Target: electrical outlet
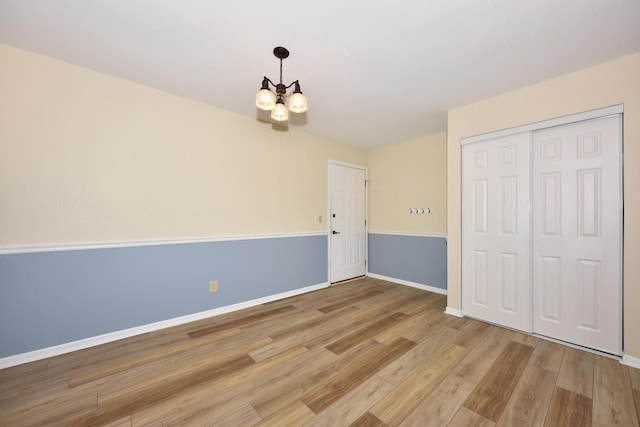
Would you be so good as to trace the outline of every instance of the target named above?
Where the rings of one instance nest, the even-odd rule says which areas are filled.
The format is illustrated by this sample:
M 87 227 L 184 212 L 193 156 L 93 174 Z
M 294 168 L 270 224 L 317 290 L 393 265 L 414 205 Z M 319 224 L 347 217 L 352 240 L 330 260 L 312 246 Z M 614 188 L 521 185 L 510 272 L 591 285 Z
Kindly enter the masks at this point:
M 209 291 L 210 293 L 214 293 L 217 292 L 218 288 L 218 281 L 216 280 L 212 280 L 214 281 L 210 281 L 209 286 Z

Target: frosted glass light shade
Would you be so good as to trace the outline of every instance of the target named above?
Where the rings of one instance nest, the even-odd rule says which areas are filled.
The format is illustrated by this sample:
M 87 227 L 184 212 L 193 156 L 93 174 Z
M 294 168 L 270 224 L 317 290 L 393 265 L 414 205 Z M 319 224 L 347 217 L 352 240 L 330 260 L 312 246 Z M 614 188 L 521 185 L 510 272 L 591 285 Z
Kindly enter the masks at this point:
M 256 107 L 262 110 L 269 111 L 273 110 L 275 106 L 276 102 L 276 96 L 271 90 L 267 89 L 260 89 L 256 95 Z
M 285 105 L 280 102 L 275 104 L 275 108 L 271 111 L 271 117 L 273 120 L 280 121 L 287 121 L 289 117 L 289 111 Z
M 308 110 L 308 106 L 306 96 L 299 92 L 293 94 L 289 97 L 288 106 L 290 111 L 294 113 L 303 113 Z

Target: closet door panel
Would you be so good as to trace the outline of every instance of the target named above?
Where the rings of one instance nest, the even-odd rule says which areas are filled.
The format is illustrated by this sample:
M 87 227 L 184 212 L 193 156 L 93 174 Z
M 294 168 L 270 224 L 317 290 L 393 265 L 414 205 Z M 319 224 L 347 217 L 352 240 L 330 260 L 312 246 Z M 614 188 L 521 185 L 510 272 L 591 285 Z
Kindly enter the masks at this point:
M 462 202 L 463 216 L 463 233 L 462 308 L 465 315 L 525 331 L 531 332 L 531 309 L 529 283 L 530 276 L 529 225 L 529 187 L 530 179 L 529 156 L 530 134 L 522 134 L 463 146 L 463 198 Z
M 536 333 L 616 354 L 621 353 L 621 221 L 620 124 L 618 115 L 541 130 L 533 133 L 533 329 Z

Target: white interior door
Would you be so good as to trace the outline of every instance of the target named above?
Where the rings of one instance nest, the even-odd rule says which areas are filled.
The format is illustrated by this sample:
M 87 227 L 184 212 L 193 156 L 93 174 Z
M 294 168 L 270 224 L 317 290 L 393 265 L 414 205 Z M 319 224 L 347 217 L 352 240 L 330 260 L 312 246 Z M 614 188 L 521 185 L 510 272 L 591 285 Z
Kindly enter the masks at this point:
M 616 354 L 621 354 L 621 237 L 622 233 L 621 180 L 621 140 L 619 115 L 535 131 L 533 136 L 533 329 L 535 333 Z
M 366 269 L 366 169 L 331 163 L 329 167 L 330 179 L 330 282 L 333 283 L 365 275 Z
M 465 315 L 528 332 L 531 332 L 530 259 L 529 241 L 530 231 L 529 217 L 530 134 L 526 133 L 462 146 L 462 310 Z

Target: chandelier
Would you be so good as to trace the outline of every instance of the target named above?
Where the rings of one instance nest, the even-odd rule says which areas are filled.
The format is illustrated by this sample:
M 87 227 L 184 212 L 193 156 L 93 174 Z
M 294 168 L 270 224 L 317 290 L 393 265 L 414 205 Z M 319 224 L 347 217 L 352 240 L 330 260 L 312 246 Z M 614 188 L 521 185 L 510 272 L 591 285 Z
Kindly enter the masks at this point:
M 289 120 L 289 111 L 293 113 L 305 113 L 308 109 L 307 100 L 301 91 L 298 79 L 287 86 L 283 83 L 282 72 L 282 61 L 289 56 L 289 51 L 283 47 L 276 47 L 273 51 L 274 55 L 280 59 L 280 79 L 278 84 L 273 83 L 268 77 L 264 76 L 261 87 L 256 95 L 256 107 L 262 110 L 271 111 L 270 117 L 274 120 L 280 122 Z M 293 94 L 289 95 L 285 92 L 290 88 L 294 86 Z M 269 88 L 269 84 L 275 88 L 275 95 Z M 285 106 L 285 100 L 288 96 L 288 102 Z

